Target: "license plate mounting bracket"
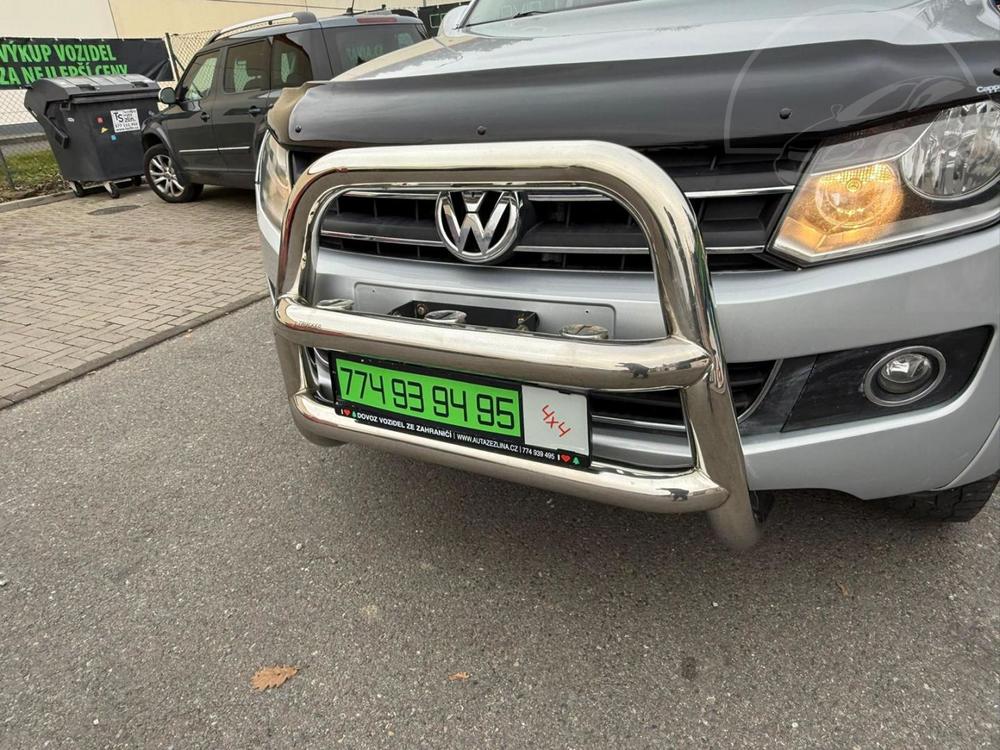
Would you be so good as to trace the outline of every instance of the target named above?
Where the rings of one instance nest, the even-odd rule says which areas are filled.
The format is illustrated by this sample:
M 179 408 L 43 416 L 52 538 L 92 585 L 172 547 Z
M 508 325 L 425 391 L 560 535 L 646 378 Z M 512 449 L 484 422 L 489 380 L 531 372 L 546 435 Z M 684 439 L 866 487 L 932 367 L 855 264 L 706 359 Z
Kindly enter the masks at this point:
M 466 313 L 466 325 L 489 328 L 533 332 L 538 331 L 539 317 L 535 312 L 476 306 L 413 300 L 397 307 L 390 312 L 390 316 L 423 320 L 428 313 L 444 310 L 459 310 Z

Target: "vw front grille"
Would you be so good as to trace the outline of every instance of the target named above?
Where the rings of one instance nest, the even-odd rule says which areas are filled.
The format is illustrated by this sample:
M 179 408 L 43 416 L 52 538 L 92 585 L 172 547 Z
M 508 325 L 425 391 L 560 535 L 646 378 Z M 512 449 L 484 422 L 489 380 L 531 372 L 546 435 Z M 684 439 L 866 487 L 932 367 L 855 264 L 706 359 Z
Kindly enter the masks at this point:
M 695 212 L 713 271 L 774 269 L 780 263 L 764 252 L 797 180 L 808 152 L 787 155 L 781 160 L 720 155 L 711 149 L 650 149 L 643 152 L 666 171 L 684 191 Z M 597 191 L 570 190 L 559 193 L 527 191 L 522 197 L 530 208 L 526 225 L 513 254 L 501 266 L 561 270 L 595 270 L 651 273 L 649 253 L 643 233 L 627 210 Z M 416 190 L 391 192 L 355 190 L 347 193 L 332 203 L 321 225 L 321 244 L 327 249 L 416 261 L 459 262 L 446 248 L 435 226 L 436 193 Z

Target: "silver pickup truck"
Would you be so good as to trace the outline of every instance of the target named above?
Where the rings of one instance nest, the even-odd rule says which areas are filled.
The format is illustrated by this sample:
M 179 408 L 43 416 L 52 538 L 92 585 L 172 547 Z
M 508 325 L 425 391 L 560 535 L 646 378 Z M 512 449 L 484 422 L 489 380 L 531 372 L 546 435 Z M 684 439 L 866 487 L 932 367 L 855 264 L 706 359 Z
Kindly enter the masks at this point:
M 1000 22 L 994 0 L 863 0 L 857 3 L 697 0 L 477 0 L 448 14 L 437 37 L 384 56 L 335 78 L 286 91 L 272 111 L 257 173 L 258 216 L 279 356 L 294 420 L 305 436 L 320 444 L 358 443 L 602 502 L 653 512 L 705 511 L 719 537 L 736 549 L 756 541 L 775 490 L 823 488 L 889 504 L 933 520 L 970 520 L 990 499 L 1000 468 Z

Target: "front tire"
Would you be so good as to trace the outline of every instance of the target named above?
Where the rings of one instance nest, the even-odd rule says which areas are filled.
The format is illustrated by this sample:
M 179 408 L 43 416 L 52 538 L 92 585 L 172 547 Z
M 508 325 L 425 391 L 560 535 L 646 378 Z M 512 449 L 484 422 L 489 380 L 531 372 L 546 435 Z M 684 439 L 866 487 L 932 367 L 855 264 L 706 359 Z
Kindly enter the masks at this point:
M 1000 480 L 1000 472 L 979 481 L 951 489 L 938 492 L 925 492 L 890 498 L 881 501 L 889 508 L 915 518 L 937 521 L 952 522 L 964 522 L 972 520 L 983 508 L 990 499 Z
M 161 144 L 156 144 L 146 151 L 144 159 L 146 181 L 156 194 L 163 200 L 170 203 L 181 203 L 193 201 L 199 197 L 203 188 L 202 184 L 190 182 L 180 171 L 175 160 L 166 147 Z

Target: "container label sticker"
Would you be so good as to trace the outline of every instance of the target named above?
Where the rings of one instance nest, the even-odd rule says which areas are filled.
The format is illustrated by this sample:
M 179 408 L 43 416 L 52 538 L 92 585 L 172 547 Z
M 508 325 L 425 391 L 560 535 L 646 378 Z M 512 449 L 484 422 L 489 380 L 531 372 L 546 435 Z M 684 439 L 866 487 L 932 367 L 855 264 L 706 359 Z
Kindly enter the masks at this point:
M 140 124 L 137 109 L 112 110 L 110 113 L 112 119 L 113 127 L 115 133 L 130 132 L 140 130 Z

